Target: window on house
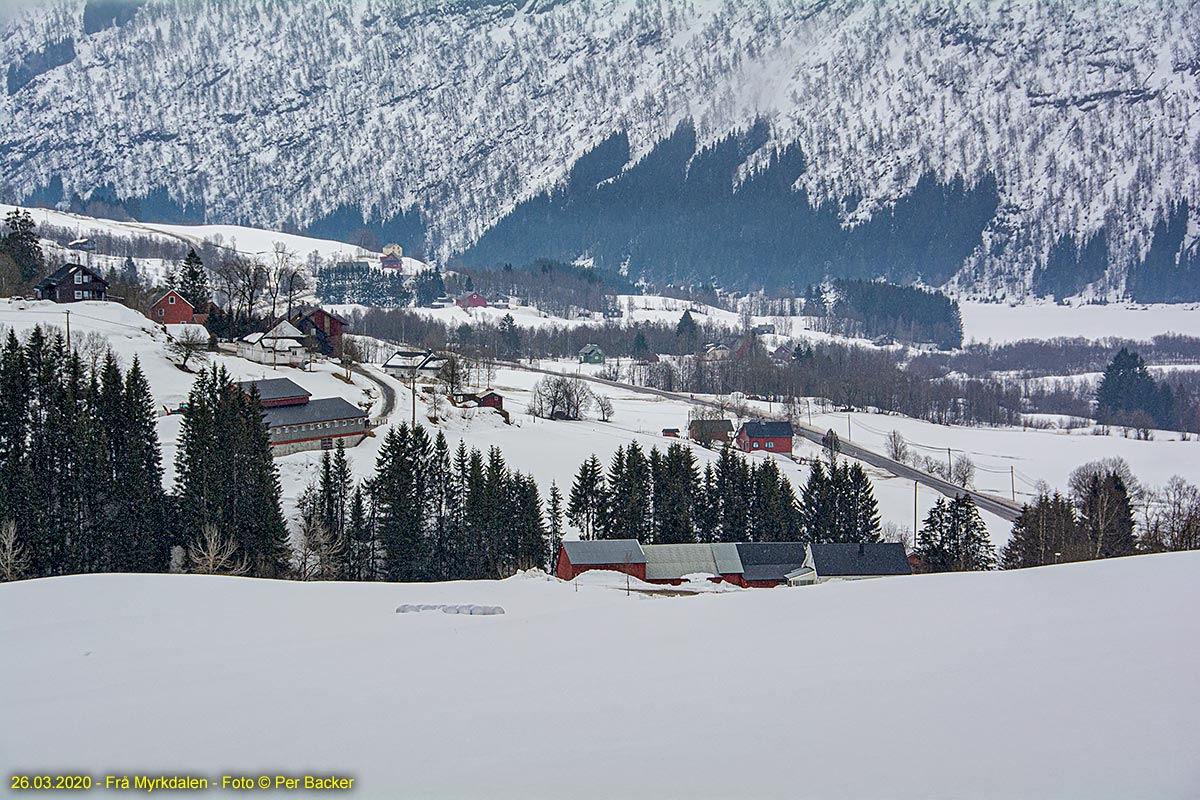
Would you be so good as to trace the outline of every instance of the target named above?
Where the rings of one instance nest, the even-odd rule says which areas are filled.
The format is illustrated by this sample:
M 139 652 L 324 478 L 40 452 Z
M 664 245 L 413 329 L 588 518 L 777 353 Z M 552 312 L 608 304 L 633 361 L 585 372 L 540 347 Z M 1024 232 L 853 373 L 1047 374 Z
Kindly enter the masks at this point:
M 74 299 L 78 300 L 83 298 L 82 297 L 82 292 L 78 290 L 77 289 L 74 293 Z
M 774 449 L 774 444 L 776 444 L 772 441 L 768 441 L 766 444 L 767 449 Z
M 158 316 L 163 317 L 165 312 L 163 308 L 162 309 L 161 307 L 157 309 L 157 314 Z
M 83 293 L 83 299 L 90 299 L 91 295 L 90 291 L 85 290 Z
M 175 304 L 175 298 L 173 295 L 168 297 L 168 303 L 171 304 Z
M 78 284 L 82 283 L 82 279 L 83 275 L 79 272 L 74 273 L 74 283 Z
M 754 443 L 753 441 L 752 447 L 755 449 L 759 448 L 759 442 L 755 441 Z

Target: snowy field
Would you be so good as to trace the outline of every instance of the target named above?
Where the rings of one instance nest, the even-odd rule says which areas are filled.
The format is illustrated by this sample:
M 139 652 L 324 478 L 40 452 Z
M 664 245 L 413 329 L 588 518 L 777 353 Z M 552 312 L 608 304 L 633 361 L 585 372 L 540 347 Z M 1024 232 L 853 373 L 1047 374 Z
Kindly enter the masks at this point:
M 1128 305 L 1122 304 L 1063 306 L 1050 303 L 1032 303 L 1016 306 L 965 301 L 960 303 L 964 330 L 964 341 L 1003 343 L 1027 339 L 1048 339 L 1062 337 L 1080 337 L 1091 339 L 1114 337 L 1147 340 L 1158 334 L 1171 333 L 1200 336 L 1200 304 L 1158 305 Z
M 1018 572 L 924 576 L 673 598 L 624 595 L 623 584 L 571 586 L 546 577 L 442 584 L 310 584 L 199 576 L 77 576 L 0 585 L 0 767 L 8 773 L 189 774 L 219 781 L 221 775 L 338 775 L 356 778 L 353 796 L 365 798 L 946 798 L 1194 799 L 1200 789 L 1200 683 L 1199 552 L 1066 565 Z M 499 606 L 505 614 L 395 613 L 404 604 Z

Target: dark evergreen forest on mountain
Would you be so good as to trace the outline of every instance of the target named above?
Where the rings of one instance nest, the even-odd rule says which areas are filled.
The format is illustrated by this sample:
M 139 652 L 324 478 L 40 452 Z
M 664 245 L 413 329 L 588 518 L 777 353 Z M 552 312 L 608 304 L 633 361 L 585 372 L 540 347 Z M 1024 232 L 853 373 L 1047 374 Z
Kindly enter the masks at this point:
M 943 185 L 927 174 L 908 195 L 858 226 L 844 228 L 835 204 L 815 204 L 795 184 L 806 168 L 807 158 L 796 144 L 772 154 L 765 166 L 736 183 L 739 166 L 768 140 L 768 124 L 761 120 L 752 127 L 698 150 L 694 127 L 684 123 L 641 161 L 625 169 L 631 157 L 626 134 L 615 133 L 576 163 L 565 186 L 523 202 L 461 256 L 464 266 L 486 267 L 508 262 L 525 263 L 541 256 L 566 260 L 589 254 L 598 267 L 616 269 L 628 262 L 630 275 L 645 274 L 660 281 L 717 280 L 730 286 L 799 287 L 831 277 L 871 279 L 881 277 L 898 282 L 920 280 L 937 286 L 951 277 L 977 244 L 998 203 L 995 181 L 988 177 L 971 187 L 959 179 Z M 857 198 L 845 201 L 852 209 Z

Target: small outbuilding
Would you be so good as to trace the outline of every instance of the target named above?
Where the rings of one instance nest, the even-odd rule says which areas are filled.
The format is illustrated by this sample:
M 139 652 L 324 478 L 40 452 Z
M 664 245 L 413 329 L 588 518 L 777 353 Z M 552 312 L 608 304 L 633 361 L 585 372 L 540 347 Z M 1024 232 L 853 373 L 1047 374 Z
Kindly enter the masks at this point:
M 382 369 L 388 374 L 400 379 L 411 380 L 436 377 L 447 360 L 428 350 L 397 350 L 382 365 Z
M 714 442 L 726 443 L 732 441 L 733 427 L 731 420 L 723 419 L 694 419 L 689 422 L 688 429 L 689 439 L 704 446 L 709 446 Z

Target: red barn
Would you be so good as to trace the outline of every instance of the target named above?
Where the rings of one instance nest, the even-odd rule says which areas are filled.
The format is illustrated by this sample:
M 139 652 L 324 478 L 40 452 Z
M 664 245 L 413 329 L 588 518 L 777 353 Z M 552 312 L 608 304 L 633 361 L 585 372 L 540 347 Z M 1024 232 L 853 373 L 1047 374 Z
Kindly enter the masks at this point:
M 584 572 L 591 570 L 606 570 L 624 573 L 641 580 L 646 580 L 646 557 L 638 541 L 631 539 L 613 539 L 611 540 L 579 541 L 567 541 L 562 543 L 557 564 L 557 576 L 563 580 L 572 580 Z
M 478 292 L 471 292 L 460 296 L 455 302 L 461 308 L 467 308 L 488 307 L 488 300 Z
M 737 447 L 746 452 L 763 451 L 790 455 L 792 451 L 793 431 L 790 421 L 757 420 L 744 423 L 738 431 L 735 440 Z
M 174 290 L 170 290 L 150 307 L 149 316 L 151 320 L 162 325 L 194 323 L 195 309 L 181 294 Z

